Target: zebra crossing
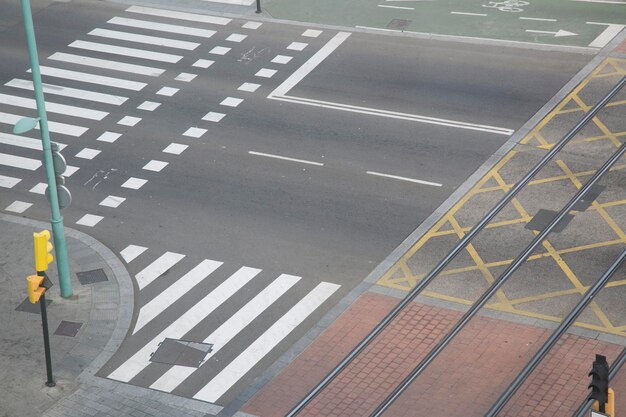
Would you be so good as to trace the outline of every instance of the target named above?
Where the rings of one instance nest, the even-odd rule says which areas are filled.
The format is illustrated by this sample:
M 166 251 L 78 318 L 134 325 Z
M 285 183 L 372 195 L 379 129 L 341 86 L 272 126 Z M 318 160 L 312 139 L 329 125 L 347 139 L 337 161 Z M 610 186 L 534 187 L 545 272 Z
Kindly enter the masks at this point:
M 295 275 L 265 273 L 262 269 L 246 266 L 227 265 L 219 260 L 204 259 L 198 262 L 183 254 L 167 251 L 157 256 L 144 246 L 130 245 L 119 253 L 131 268 L 138 263 L 142 265 L 135 278 L 142 303 L 131 332 L 118 352 L 99 372 L 102 377 L 169 393 L 184 393 L 191 398 L 216 403 L 282 342 L 325 303 L 339 289 L 339 285 L 327 282 L 312 283 Z M 210 350 L 203 351 L 200 363 L 196 366 L 155 361 L 159 348 L 172 339 L 183 343 L 210 346 Z M 214 313 L 226 305 L 231 309 L 228 317 Z M 220 359 L 220 353 L 227 349 L 229 360 Z M 232 342 L 244 339 L 250 341 L 245 344 Z M 272 310 L 272 320 L 268 320 L 267 312 Z M 168 285 L 158 285 L 161 280 L 166 280 Z M 220 269 L 228 269 L 220 276 Z

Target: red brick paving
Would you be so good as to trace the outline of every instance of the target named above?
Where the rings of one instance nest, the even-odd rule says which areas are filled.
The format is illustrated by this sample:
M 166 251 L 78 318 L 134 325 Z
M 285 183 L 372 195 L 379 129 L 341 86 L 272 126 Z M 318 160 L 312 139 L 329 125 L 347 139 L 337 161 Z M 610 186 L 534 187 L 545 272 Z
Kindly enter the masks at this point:
M 483 415 L 549 335 L 550 330 L 479 316 L 471 321 L 466 327 L 384 415 L 389 416 L 418 416 L 467 417 Z M 456 311 L 413 303 L 385 331 L 316 398 L 301 412 L 299 416 L 367 416 L 453 325 L 462 314 Z M 279 375 L 264 388 L 242 408 L 244 412 L 263 417 L 283 416 L 359 342 L 398 301 L 394 298 L 371 293 L 362 296 Z M 622 350 L 621 346 L 567 334 L 524 384 L 499 415 L 509 417 L 570 416 L 587 394 L 588 374 L 596 352 L 605 354 L 610 361 Z M 625 395 L 618 395 L 618 411 L 626 408 L 626 372 L 622 372 L 612 386 Z

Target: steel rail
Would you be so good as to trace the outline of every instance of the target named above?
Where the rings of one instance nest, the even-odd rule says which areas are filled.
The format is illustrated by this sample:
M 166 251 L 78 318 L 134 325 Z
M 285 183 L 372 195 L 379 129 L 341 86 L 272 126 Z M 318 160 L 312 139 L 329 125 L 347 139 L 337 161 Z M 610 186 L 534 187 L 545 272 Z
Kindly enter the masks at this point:
M 532 241 L 513 261 L 506 269 L 479 298 L 453 327 L 421 361 L 411 372 L 377 407 L 370 415 L 370 417 L 379 417 L 426 368 L 473 317 L 522 264 L 556 226 L 575 205 L 602 177 L 619 159 L 626 151 L 626 141 L 602 166 L 559 212 L 542 231 L 538 233 Z
M 401 311 L 427 287 L 430 283 L 471 241 L 531 180 L 590 120 L 620 91 L 626 82 L 625 76 L 560 140 L 519 182 L 515 184 L 507 194 L 483 217 L 429 273 L 400 301 L 354 349 L 313 388 L 307 393 L 305 397 L 288 412 L 284 417 L 294 417 L 301 411 L 342 371 L 378 336 Z
M 626 257 L 626 248 L 621 253 L 607 270 L 588 290 L 577 304 L 563 320 L 514 380 L 501 395 L 485 415 L 485 417 L 495 417 L 507 403 L 531 373 L 549 352 L 559 339 L 575 321 L 587 306 L 604 287 L 617 271 Z

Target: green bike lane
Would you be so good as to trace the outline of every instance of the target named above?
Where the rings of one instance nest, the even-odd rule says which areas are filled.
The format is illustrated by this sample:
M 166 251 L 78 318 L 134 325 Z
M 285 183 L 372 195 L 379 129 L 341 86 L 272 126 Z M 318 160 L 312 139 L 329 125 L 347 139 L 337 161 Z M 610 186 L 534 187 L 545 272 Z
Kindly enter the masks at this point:
M 265 0 L 262 8 L 274 18 L 333 25 L 356 27 L 387 31 L 413 32 L 483 38 L 511 41 L 568 46 L 602 48 L 626 26 L 626 0 L 502 0 L 496 1 L 478 0 L 302 0 Z

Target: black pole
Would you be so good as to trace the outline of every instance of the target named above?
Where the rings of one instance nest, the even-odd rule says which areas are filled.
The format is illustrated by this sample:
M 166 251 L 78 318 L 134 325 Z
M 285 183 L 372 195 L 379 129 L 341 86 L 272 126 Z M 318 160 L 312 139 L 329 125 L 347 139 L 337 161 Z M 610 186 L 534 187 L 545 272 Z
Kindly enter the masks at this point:
M 47 376 L 47 380 L 45 385 L 49 387 L 53 387 L 56 385 L 53 377 L 52 370 L 51 357 L 49 337 L 48 330 L 47 315 L 45 297 L 45 291 L 41 296 L 39 302 L 40 301 L 43 332 L 44 346 L 46 366 Z
M 262 12 L 261 8 L 261 4 L 260 0 L 256 0 L 256 4 L 257 8 L 256 13 L 260 13 Z

